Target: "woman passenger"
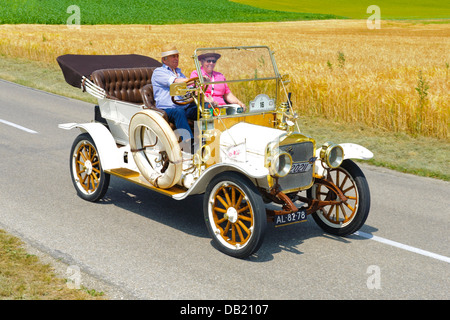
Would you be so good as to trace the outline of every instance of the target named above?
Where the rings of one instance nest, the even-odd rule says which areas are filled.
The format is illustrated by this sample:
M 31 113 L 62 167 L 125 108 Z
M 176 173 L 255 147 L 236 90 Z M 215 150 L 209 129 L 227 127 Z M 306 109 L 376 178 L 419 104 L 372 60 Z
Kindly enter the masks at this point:
M 217 84 L 210 84 L 207 89 L 205 93 L 205 100 L 213 106 L 223 105 L 228 104 L 236 104 L 243 108 L 244 112 L 246 108 L 245 104 L 240 101 L 236 96 L 235 97 L 226 83 L 219 83 Z M 226 81 L 226 80 L 223 74 L 214 70 L 217 61 L 221 56 L 220 54 L 212 52 L 199 55 L 198 58 L 201 64 L 201 70 L 203 78 L 208 81 L 213 82 Z M 191 73 L 190 78 L 197 77 L 198 73 L 196 69 Z

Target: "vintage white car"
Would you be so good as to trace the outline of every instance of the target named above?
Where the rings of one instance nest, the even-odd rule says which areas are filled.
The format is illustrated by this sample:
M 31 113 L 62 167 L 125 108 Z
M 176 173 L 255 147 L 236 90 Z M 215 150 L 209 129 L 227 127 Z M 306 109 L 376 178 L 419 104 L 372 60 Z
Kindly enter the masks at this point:
M 352 159 L 369 159 L 374 155 L 362 146 L 350 143 L 337 144 L 329 142 L 317 146 L 314 139 L 301 133 L 287 87 L 289 79 L 279 73 L 272 50 L 265 46 L 241 46 L 243 47 L 199 48 L 193 54 L 193 67 L 201 75 L 200 55 L 211 52 L 221 54 L 215 70 L 225 77 L 220 81 L 197 76 L 186 83 L 173 83 L 170 89 L 173 101 L 181 105 L 194 101 L 198 109 L 198 120 L 190 123 L 195 139 L 195 151 L 182 144 L 183 134 L 169 121 L 164 111 L 156 108 L 151 79 L 153 71 L 162 64 L 151 58 L 138 55 L 92 56 L 76 55 L 64 55 L 57 58 L 67 82 L 88 92 L 98 99 L 93 122 L 59 124 L 60 128 L 68 130 L 78 128 L 82 133 L 74 140 L 70 153 L 70 173 L 78 196 L 89 201 L 96 201 L 103 197 L 108 188 L 111 174 L 168 196 L 168 201 L 180 200 L 194 194 L 204 194 L 203 211 L 207 229 L 219 249 L 226 254 L 239 258 L 245 258 L 257 251 L 262 244 L 268 223 L 280 226 L 305 221 L 310 214 L 320 227 L 329 233 L 344 236 L 354 233 L 365 223 L 370 207 L 370 191 L 364 174 Z M 223 83 L 246 105 L 245 109 L 233 104 L 212 106 L 205 101 L 205 91 Z

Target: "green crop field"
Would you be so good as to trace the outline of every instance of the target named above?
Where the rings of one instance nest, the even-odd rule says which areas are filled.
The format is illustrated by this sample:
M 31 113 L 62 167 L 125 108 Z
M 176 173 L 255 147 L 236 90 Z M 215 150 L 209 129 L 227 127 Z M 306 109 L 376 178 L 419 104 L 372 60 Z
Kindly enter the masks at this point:
M 375 2 L 367 0 L 362 0 L 357 2 L 348 0 L 319 0 L 315 1 L 295 0 L 189 0 L 166 1 L 162 0 L 76 0 L 0 0 L 0 24 L 65 24 L 73 12 L 69 7 L 76 4 L 80 11 L 80 23 L 85 25 L 100 24 L 158 24 L 245 22 L 285 21 L 329 19 L 341 18 L 364 19 L 368 18 L 372 12 L 367 13 L 367 8 L 375 3 L 380 9 L 382 19 L 450 19 L 450 2 L 438 0 L 379 0 Z
M 354 19 L 364 19 L 370 16 L 366 9 L 371 5 L 377 5 L 380 9 L 382 19 L 450 19 L 450 1 L 440 0 L 362 0 L 358 1 L 348 0 L 318 0 L 314 1 L 306 0 L 232 0 L 233 2 L 250 5 L 259 8 L 292 12 L 304 12 L 327 14 L 333 14 Z
M 0 24 L 19 24 L 23 23 L 30 24 L 65 24 L 70 16 L 74 11 L 68 10 L 69 6 L 76 5 L 80 11 L 80 23 L 84 25 L 101 24 L 170 24 L 195 23 L 251 22 L 328 19 L 337 17 L 333 15 L 311 14 L 306 14 L 295 12 L 282 12 L 258 8 L 225 0 L 180 0 L 176 1 L 154 0 L 119 0 L 115 1 L 83 0 L 49 0 L 45 1 L 39 0 L 0 0 Z

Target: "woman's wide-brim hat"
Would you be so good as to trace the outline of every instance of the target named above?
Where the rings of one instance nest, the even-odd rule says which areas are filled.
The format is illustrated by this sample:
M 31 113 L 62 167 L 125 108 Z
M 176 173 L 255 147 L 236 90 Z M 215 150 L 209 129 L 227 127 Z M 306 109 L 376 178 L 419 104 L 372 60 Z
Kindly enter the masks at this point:
M 217 61 L 221 56 L 221 55 L 217 53 L 213 52 L 207 52 L 209 53 L 205 53 L 198 56 L 199 61 L 200 60 L 203 60 L 207 58 L 212 57 L 216 59 Z
M 179 54 L 179 52 L 176 47 L 175 45 L 167 45 L 162 47 L 161 58 L 176 54 Z

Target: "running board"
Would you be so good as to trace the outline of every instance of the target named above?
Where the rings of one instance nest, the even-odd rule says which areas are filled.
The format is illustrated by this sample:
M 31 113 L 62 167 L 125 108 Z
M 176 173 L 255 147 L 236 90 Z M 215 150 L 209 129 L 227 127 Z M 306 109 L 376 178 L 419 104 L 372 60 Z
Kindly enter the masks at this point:
M 145 179 L 139 172 L 125 168 L 116 168 L 112 169 L 108 169 L 103 172 L 110 174 L 139 185 L 171 197 L 178 194 L 185 193 L 186 189 L 176 185 L 168 189 L 157 188 Z

